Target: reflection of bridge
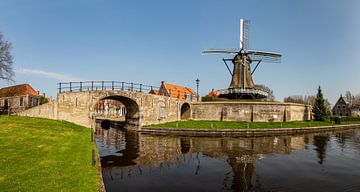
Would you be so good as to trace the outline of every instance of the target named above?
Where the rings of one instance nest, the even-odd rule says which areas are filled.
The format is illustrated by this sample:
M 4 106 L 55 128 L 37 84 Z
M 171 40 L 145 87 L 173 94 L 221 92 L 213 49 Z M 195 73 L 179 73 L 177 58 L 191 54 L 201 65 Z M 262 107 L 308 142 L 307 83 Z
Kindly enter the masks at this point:
M 205 169 L 223 170 L 216 177 L 223 178 L 223 184 L 216 184 L 230 187 L 235 191 L 245 191 L 251 189 L 254 177 L 255 163 L 258 159 L 263 158 L 270 154 L 289 154 L 293 152 L 304 148 L 306 141 L 312 143 L 314 136 L 310 135 L 270 137 L 244 138 L 214 137 L 188 137 L 160 136 L 143 134 L 136 132 L 113 129 L 105 130 L 98 127 L 96 131 L 97 138 L 105 148 L 113 147 L 116 153 L 112 154 L 104 153 L 101 159 L 103 170 L 103 174 L 105 182 L 111 178 L 115 180 L 121 180 L 127 177 L 142 177 L 147 178 L 149 171 L 153 173 L 159 170 L 181 169 L 182 174 L 187 174 L 187 179 L 195 179 L 199 177 L 207 177 Z M 218 161 L 225 161 L 228 166 L 220 163 Z M 216 164 L 208 163 L 216 159 Z M 112 185 L 116 183 L 109 182 L 108 185 Z M 229 168 L 233 171 L 228 172 Z
M 59 83 L 59 92 L 56 100 L 50 103 L 36 107 L 19 114 L 24 115 L 38 117 L 43 117 L 53 119 L 65 120 L 89 127 L 93 126 L 96 117 L 95 108 L 97 102 L 106 99 L 119 101 L 125 105 L 126 109 L 125 122 L 129 125 L 139 127 L 146 125 L 178 120 L 185 114 L 190 114 L 191 104 L 177 98 L 151 94 L 148 93 L 155 87 L 141 84 L 110 81 L 89 81 L 85 82 L 81 82 Z

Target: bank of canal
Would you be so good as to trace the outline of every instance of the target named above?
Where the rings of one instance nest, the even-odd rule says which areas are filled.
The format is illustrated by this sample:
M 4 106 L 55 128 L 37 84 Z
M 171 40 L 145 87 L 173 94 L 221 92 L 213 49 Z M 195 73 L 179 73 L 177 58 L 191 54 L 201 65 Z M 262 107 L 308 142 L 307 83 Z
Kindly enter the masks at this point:
M 99 163 L 94 167 L 92 165 L 92 150 L 95 149 L 95 155 L 97 155 L 96 145 L 91 140 L 91 129 L 80 126 L 67 122 L 36 118 L 12 116 L 0 116 L 0 191 L 97 191 L 102 190 Z

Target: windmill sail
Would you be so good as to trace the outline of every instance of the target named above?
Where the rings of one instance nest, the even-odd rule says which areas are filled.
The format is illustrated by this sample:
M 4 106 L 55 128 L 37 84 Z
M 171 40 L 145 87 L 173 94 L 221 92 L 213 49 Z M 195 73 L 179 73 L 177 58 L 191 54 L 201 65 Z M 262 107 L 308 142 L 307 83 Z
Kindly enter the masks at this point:
M 240 19 L 240 49 L 248 49 L 249 45 L 249 27 L 250 21 L 248 20 Z
M 248 53 L 247 54 L 251 59 L 253 61 L 260 61 L 265 62 L 280 63 L 281 61 L 281 54 L 279 53 L 268 52 L 260 51 L 255 51 L 250 50 L 246 52 Z

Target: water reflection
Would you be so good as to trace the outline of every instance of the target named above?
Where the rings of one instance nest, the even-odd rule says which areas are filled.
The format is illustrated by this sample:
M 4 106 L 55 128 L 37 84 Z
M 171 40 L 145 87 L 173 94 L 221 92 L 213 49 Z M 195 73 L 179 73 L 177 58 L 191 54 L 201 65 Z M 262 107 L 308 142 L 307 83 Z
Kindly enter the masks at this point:
M 311 134 L 296 136 L 266 137 L 253 138 L 207 137 L 191 137 L 159 136 L 149 135 L 118 129 L 111 128 L 106 130 L 98 127 L 96 133 L 97 142 L 100 152 L 105 186 L 108 191 L 182 191 L 186 190 L 195 191 L 262 191 L 267 190 L 294 191 L 313 190 L 321 187 L 328 190 L 347 189 L 360 189 L 359 142 L 360 135 L 358 130 L 323 134 Z M 344 182 L 341 189 L 342 182 L 337 181 L 338 187 L 332 188 L 334 176 L 342 175 L 337 171 L 333 170 L 340 167 L 351 172 L 352 178 Z M 344 157 L 340 149 L 346 148 L 351 148 L 351 158 Z M 329 178 L 323 176 L 324 165 L 328 169 Z M 307 183 L 306 187 L 298 184 L 303 182 Z M 317 164 L 323 167 L 318 170 Z M 299 176 L 294 176 L 295 172 Z

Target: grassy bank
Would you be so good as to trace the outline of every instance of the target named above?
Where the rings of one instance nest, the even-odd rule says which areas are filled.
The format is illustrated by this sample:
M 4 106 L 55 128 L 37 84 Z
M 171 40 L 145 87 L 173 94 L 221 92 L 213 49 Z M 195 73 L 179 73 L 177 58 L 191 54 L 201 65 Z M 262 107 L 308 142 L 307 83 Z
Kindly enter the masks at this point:
M 92 167 L 92 149 L 96 149 L 95 144 L 91 142 L 90 129 L 70 123 L 66 122 L 35 118 L 12 116 L 0 116 L 0 191 L 99 191 L 101 182 L 98 167 Z
M 281 122 L 245 122 L 223 121 L 200 121 L 191 120 L 187 121 L 178 121 L 161 124 L 153 125 L 146 126 L 146 127 L 161 128 L 197 128 L 212 129 L 210 128 L 217 129 L 242 129 L 251 128 L 255 129 L 262 128 L 297 128 L 306 127 L 329 126 L 334 124 L 329 121 L 301 121 L 285 122 L 279 123 Z M 360 124 L 360 121 L 348 121 L 346 122 L 342 122 L 342 124 Z

